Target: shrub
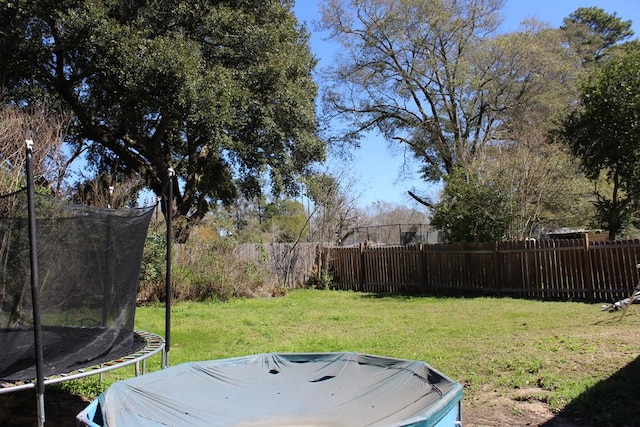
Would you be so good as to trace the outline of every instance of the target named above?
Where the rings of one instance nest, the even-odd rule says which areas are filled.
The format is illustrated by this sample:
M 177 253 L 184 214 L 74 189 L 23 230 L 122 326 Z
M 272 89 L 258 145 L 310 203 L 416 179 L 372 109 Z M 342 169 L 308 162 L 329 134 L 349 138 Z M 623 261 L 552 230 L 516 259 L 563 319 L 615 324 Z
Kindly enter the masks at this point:
M 173 277 L 174 292 L 177 299 L 184 300 L 196 300 L 200 301 L 213 299 L 225 301 L 235 297 L 246 297 L 267 296 L 279 293 L 275 279 L 269 272 L 262 270 L 258 264 L 238 260 L 233 252 L 233 246 L 226 241 L 218 241 L 214 243 L 205 244 L 196 242 L 179 246 Z
M 193 239 L 184 244 L 174 245 L 172 265 L 172 281 L 173 297 L 178 300 L 189 300 L 194 301 L 217 300 L 225 301 L 237 297 L 275 296 L 282 293 L 273 274 L 254 262 L 241 261 L 233 254 L 233 244 L 227 240 L 216 240 L 212 242 L 204 242 Z M 151 229 L 145 247 L 138 298 L 138 302 L 164 301 L 165 287 L 166 255 L 165 240 L 162 231 L 156 227 Z
M 142 263 L 140 267 L 140 281 L 138 287 L 138 302 L 142 302 L 163 301 L 165 293 L 164 288 L 166 265 L 166 246 L 167 248 L 166 230 L 163 224 L 156 222 L 152 222 L 150 226 L 144 246 L 144 252 L 142 256 Z
M 326 264 L 321 266 L 316 264 L 312 268 L 309 279 L 307 283 L 308 287 L 319 289 L 331 289 L 333 285 L 333 275 L 330 268 Z
M 141 268 L 137 300 L 140 302 L 164 301 L 165 287 L 166 257 L 166 232 L 162 225 L 154 222 L 150 226 L 145 244 Z

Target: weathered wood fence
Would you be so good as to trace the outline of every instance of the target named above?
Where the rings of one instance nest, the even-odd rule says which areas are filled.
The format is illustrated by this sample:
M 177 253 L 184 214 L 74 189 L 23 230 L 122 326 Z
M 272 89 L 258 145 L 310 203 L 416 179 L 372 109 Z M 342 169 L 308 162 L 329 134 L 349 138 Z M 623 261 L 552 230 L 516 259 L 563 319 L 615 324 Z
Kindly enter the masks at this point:
M 280 284 L 290 288 L 295 288 L 305 285 L 314 268 L 316 257 L 316 250 L 320 245 L 317 243 L 308 243 L 304 242 L 299 244 L 287 243 L 246 243 L 238 245 L 234 250 L 234 254 L 239 258 L 246 261 L 258 263 L 275 276 Z
M 591 242 L 587 239 L 572 240 L 550 240 L 473 244 L 449 244 L 379 247 L 330 248 L 328 254 L 336 289 L 383 293 L 408 293 L 463 294 L 591 301 L 611 301 L 627 297 L 639 281 L 639 272 L 636 267 L 640 262 L 640 240 L 633 240 L 606 242 Z

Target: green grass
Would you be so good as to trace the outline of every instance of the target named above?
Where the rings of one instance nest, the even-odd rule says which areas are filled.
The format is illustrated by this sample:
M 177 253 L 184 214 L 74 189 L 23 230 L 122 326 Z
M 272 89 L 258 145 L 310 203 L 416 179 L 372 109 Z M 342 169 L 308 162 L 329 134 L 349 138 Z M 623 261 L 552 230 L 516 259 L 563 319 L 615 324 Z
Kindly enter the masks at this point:
M 178 303 L 172 309 L 171 365 L 188 361 L 224 358 L 266 352 L 319 352 L 352 351 L 406 359 L 422 360 L 464 385 L 465 400 L 488 390 L 510 398 L 518 390 L 518 399 L 539 399 L 558 411 L 580 396 L 579 404 L 573 411 L 588 411 L 593 402 L 586 391 L 639 358 L 640 306 L 632 306 L 623 322 L 619 321 L 620 315 L 600 311 L 600 305 L 568 302 L 544 302 L 512 299 L 409 297 L 379 296 L 349 292 L 309 290 L 295 290 L 281 298 L 232 300 L 228 302 Z M 137 308 L 136 328 L 164 335 L 164 306 L 150 306 Z M 108 383 L 133 374 L 125 369 L 108 374 Z M 639 384 L 628 384 L 630 394 L 636 396 Z M 152 369 L 158 368 L 159 361 L 150 361 L 148 366 Z M 619 404 L 625 406 L 624 398 Z

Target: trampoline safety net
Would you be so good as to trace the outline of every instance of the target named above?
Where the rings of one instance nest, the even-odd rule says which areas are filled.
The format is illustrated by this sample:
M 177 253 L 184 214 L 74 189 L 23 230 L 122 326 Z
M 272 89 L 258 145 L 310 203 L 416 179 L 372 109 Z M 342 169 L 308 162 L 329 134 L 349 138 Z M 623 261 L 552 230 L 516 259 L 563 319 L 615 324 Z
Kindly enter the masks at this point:
M 37 194 L 35 200 L 38 261 L 39 299 L 45 376 L 69 372 L 118 358 L 138 350 L 145 344 L 133 338 L 137 288 L 144 245 L 153 208 L 113 209 L 83 206 Z M 36 377 L 35 358 L 31 296 L 27 192 L 21 191 L 0 197 L 0 381 L 25 381 Z

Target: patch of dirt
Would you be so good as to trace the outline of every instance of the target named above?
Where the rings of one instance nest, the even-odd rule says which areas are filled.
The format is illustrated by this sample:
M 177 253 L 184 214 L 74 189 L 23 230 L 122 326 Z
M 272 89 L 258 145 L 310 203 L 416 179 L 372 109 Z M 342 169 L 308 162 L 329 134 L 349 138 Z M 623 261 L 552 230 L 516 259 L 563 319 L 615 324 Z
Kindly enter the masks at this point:
M 463 427 L 470 427 L 523 426 L 566 427 L 584 427 L 584 424 L 576 424 L 553 413 L 547 404 L 535 398 L 537 391 L 538 390 L 521 390 L 515 393 L 513 398 L 501 396 L 494 392 L 483 392 L 476 394 L 473 399 L 463 399 L 462 403 L 463 409 Z
M 4 394 L 0 394 L 0 426 L 5 427 L 27 427 L 38 426 L 37 403 L 36 393 L 34 389 L 20 391 Z M 45 389 L 45 425 L 48 427 L 78 427 L 78 422 L 75 416 L 86 407 L 89 403 L 88 399 L 75 395 L 56 390 L 50 392 Z

